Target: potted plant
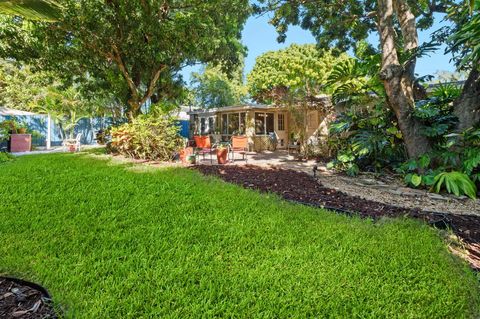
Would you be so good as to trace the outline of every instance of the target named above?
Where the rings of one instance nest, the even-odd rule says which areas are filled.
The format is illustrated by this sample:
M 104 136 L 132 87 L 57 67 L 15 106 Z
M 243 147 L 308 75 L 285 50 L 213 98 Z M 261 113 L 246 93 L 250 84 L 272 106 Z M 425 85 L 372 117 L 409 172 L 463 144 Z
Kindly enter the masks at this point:
M 0 123 L 0 127 L 3 131 L 2 135 L 4 139 L 8 138 L 9 143 L 8 150 L 13 153 L 18 152 L 26 152 L 31 151 L 31 143 L 32 141 L 31 134 L 27 134 L 27 129 L 25 124 L 21 124 L 13 120 L 8 120 Z
M 193 165 L 196 164 L 196 156 L 193 154 L 187 156 L 187 161 L 188 163 Z
M 226 164 L 227 162 L 228 150 L 226 146 L 224 145 L 219 145 L 216 150 L 216 152 L 218 164 Z
M 189 163 L 189 159 L 188 158 L 189 156 L 194 154 L 194 150 L 193 147 L 185 147 L 184 149 L 180 150 L 179 155 L 181 162 L 185 164 L 185 163 Z

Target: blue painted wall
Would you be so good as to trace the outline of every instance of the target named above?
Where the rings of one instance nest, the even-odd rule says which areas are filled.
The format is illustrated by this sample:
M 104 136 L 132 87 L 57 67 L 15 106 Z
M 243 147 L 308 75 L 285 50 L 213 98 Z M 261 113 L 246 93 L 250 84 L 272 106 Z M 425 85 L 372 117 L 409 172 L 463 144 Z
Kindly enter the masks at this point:
M 95 118 L 91 119 L 85 118 L 86 119 L 81 119 L 75 129 L 75 135 L 82 132 L 81 144 L 95 144 L 95 135 L 100 129 L 104 129 L 112 125 L 112 120 L 108 118 Z M 25 123 L 29 129 L 39 132 L 42 135 L 39 137 L 32 137 L 32 146 L 46 146 L 47 124 L 47 115 L 36 115 L 34 116 L 15 116 L 16 121 Z M 61 145 L 63 140 L 60 126 L 56 124 L 52 121 L 52 146 L 56 146 Z M 12 118 L 11 116 L 0 116 L 0 121 L 8 120 Z M 4 146 L 5 142 L 0 147 Z

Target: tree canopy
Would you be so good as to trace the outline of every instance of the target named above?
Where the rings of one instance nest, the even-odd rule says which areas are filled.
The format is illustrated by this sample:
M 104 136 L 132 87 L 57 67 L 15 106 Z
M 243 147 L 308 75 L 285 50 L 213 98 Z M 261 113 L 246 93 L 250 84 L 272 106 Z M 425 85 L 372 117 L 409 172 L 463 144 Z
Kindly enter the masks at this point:
M 238 63 L 239 52 L 245 50 L 239 41 L 244 22 L 251 11 L 247 0 L 221 1 L 201 1 L 194 3 L 190 1 L 166 1 L 162 0 L 140 1 L 114 0 L 110 1 L 90 0 L 67 0 L 62 2 L 63 9 L 59 20 L 52 24 L 36 23 L 34 27 L 17 19 L 8 21 L 8 28 L 2 28 L 2 53 L 18 60 L 35 61 L 36 65 L 44 69 L 52 69 L 63 75 L 82 76 L 86 75 L 100 77 L 113 85 L 118 86 L 115 82 L 121 79 L 127 92 L 126 96 L 130 117 L 136 116 L 140 111 L 140 107 L 157 92 L 162 78 L 164 83 L 171 81 L 171 76 L 183 66 L 198 62 L 222 64 L 226 69 Z M 15 36 L 19 41 L 12 43 L 10 35 Z
M 300 92 L 305 95 L 314 95 L 327 92 L 327 79 L 334 65 L 340 61 L 349 58 L 345 53 L 337 57 L 331 51 L 325 50 L 320 50 L 314 45 L 294 45 L 282 50 L 268 52 L 258 57 L 255 65 L 253 69 L 248 75 L 247 80 L 249 92 L 253 98 L 259 102 L 266 103 L 272 102 L 279 90 L 287 90 L 291 93 Z
M 271 22 L 277 29 L 280 41 L 284 40 L 289 25 L 299 25 L 303 28 L 310 30 L 317 40 L 319 47 L 328 48 L 334 46 L 343 50 L 354 47 L 361 40 L 366 40 L 370 33 L 377 33 L 380 41 L 379 50 L 381 54 L 381 67 L 379 76 L 383 83 L 387 97 L 387 103 L 394 112 L 398 120 L 399 126 L 403 134 L 408 154 L 412 158 L 416 158 L 430 151 L 431 147 L 430 140 L 421 134 L 421 123 L 412 116 L 415 106 L 414 89 L 416 81 L 415 74 L 416 61 L 418 57 L 432 49 L 430 44 L 419 44 L 418 31 L 432 27 L 435 12 L 446 13 L 453 8 L 458 8 L 462 11 L 468 10 L 468 6 L 449 0 L 433 0 L 421 1 L 401 0 L 327 1 L 323 0 L 309 1 L 285 0 L 259 0 L 258 11 L 269 10 L 275 12 Z M 457 104 L 459 108 L 465 108 L 470 110 L 476 106 L 471 104 L 471 99 L 464 99 L 465 103 Z M 478 95 L 474 85 L 468 85 L 464 87 L 472 92 L 467 95 Z M 472 42 L 464 39 L 459 42 L 470 47 Z M 470 26 L 465 31 L 469 31 L 471 35 L 475 30 Z M 474 83 L 477 77 L 474 73 L 471 78 Z
M 246 100 L 247 96 L 247 90 L 243 82 L 243 63 L 241 63 L 233 73 L 229 76 L 221 70 L 220 66 L 215 66 L 207 65 L 201 72 L 192 74 L 192 83 L 193 104 L 207 108 L 222 107 L 240 104 Z
M 0 13 L 9 15 L 20 16 L 32 20 L 49 21 L 53 21 L 57 20 L 60 15 L 61 5 L 57 1 L 51 0 L 2 0 L 0 3 Z

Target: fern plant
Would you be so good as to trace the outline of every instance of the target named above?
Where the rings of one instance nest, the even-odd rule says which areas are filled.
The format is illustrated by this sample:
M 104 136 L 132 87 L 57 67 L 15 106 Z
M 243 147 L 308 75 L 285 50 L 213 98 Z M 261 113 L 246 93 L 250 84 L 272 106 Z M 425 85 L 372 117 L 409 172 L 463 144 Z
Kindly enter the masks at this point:
M 432 190 L 438 193 L 445 188 L 447 192 L 455 194 L 457 196 L 466 195 L 472 199 L 476 199 L 477 194 L 477 190 L 476 186 L 470 178 L 466 174 L 456 171 L 452 171 L 450 172 L 443 172 L 439 174 L 435 177 L 433 187 L 432 185 Z

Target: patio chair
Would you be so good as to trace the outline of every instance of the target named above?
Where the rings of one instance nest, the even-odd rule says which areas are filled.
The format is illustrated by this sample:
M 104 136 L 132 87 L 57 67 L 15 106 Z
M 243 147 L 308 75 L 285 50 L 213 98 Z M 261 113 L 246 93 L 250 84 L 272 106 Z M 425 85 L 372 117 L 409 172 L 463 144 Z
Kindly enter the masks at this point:
M 210 154 L 211 165 L 212 163 L 213 165 L 213 159 L 212 154 L 215 153 L 216 148 L 214 143 L 212 146 L 209 136 L 194 136 L 194 140 L 196 145 L 196 149 L 195 154 L 197 156 L 202 155 L 204 160 L 206 154 Z
M 75 139 L 68 139 L 64 140 L 63 145 L 63 146 L 67 152 L 71 146 L 73 146 L 75 147 L 75 151 L 80 151 L 81 149 L 81 141 L 82 133 L 78 133 Z
M 243 158 L 247 164 L 248 141 L 248 137 L 246 136 L 233 136 L 230 150 L 232 155 L 232 162 L 236 161 L 235 160 L 235 153 L 237 153 L 242 154 Z

